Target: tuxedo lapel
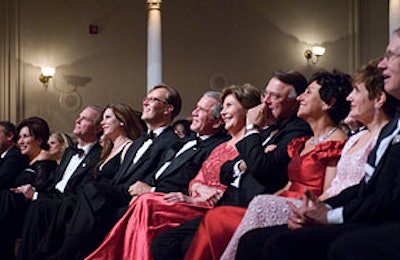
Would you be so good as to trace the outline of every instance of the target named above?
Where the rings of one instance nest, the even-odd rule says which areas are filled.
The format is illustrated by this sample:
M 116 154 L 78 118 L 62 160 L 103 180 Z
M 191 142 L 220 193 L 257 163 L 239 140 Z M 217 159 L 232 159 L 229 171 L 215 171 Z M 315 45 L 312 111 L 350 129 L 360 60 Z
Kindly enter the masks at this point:
M 71 148 L 69 148 L 65 150 L 64 154 L 63 159 L 60 164 L 57 171 L 56 170 L 57 176 L 55 176 L 55 183 L 58 183 L 62 178 L 71 159 L 74 154 L 74 153 Z
M 77 178 L 83 174 L 87 174 L 89 171 L 93 169 L 96 163 L 98 163 L 100 157 L 101 149 L 102 149 L 98 143 L 97 142 L 93 148 L 92 146 L 92 148 L 79 165 L 74 172 L 67 183 L 66 188 L 65 186 L 65 191 L 69 191 L 69 187 L 74 186 L 76 181 L 81 179 L 82 178 Z
M 133 164 L 133 160 L 138 150 L 143 144 L 145 140 L 143 136 L 133 142 L 133 143 L 126 153 L 124 160 L 118 171 L 115 176 L 114 179 L 117 183 L 126 173 L 132 171 L 134 166 Z
M 171 162 L 171 165 L 161 174 L 157 180 L 158 181 L 168 176 L 172 173 L 178 169 L 193 157 L 199 150 L 198 148 L 194 147 L 191 148 L 184 152 L 176 158 L 173 158 Z
M 363 192 L 367 187 L 371 185 L 374 181 L 378 177 L 385 162 L 385 158 L 393 144 L 397 144 L 400 139 L 398 136 L 399 134 L 399 119 L 395 119 L 390 122 L 382 131 L 374 148 L 368 157 L 367 164 L 368 168 L 374 169 L 371 178 L 367 181 L 363 180 L 363 186 L 362 184 L 360 192 Z M 392 135 L 389 139 L 386 138 Z

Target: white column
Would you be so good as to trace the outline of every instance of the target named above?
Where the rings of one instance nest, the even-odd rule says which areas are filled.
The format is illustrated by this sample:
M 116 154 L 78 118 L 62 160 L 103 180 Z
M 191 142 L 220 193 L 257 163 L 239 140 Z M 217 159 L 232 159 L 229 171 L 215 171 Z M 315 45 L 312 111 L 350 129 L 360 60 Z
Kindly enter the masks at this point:
M 390 0 L 389 5 L 389 38 L 391 38 L 394 30 L 400 27 L 400 0 Z
M 149 11 L 148 16 L 148 24 L 147 63 L 147 89 L 148 91 L 155 85 L 162 83 L 162 49 L 161 42 L 162 44 L 161 33 L 161 12 L 160 8 L 162 1 L 160 0 L 147 0 L 148 7 Z

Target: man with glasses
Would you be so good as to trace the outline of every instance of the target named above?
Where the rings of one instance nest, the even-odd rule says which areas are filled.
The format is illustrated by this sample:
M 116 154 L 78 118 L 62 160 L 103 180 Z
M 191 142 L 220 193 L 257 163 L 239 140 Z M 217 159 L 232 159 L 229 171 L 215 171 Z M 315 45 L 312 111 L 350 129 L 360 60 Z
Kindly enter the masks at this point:
M 247 116 L 247 132 L 245 137 L 240 141 L 236 145 L 240 155 L 232 161 L 225 163 L 221 169 L 221 180 L 229 187 L 216 208 L 209 210 L 206 215 L 224 216 L 220 219 L 215 219 L 220 227 L 229 229 L 237 223 L 230 220 L 230 216 L 236 214 L 224 214 L 231 211 L 232 207 L 227 210 L 224 206 L 238 206 L 237 209 L 241 210 L 246 207 L 254 196 L 261 193 L 273 193 L 284 187 L 288 181 L 287 168 L 290 158 L 287 153 L 287 144 L 294 138 L 311 134 L 311 130 L 306 122 L 296 116 L 298 104 L 296 97 L 304 91 L 307 85 L 307 81 L 301 73 L 292 70 L 276 71 L 272 76 L 265 89 L 261 104 L 249 110 Z M 185 223 L 178 227 L 167 231 L 154 239 L 151 250 L 155 259 L 175 259 L 183 258 L 203 217 L 200 217 Z M 271 145 L 275 147 L 274 151 L 268 152 L 264 149 Z
M 162 154 L 170 147 L 175 145 L 180 139 L 176 136 L 170 124 L 179 113 L 181 109 L 181 98 L 176 89 L 166 85 L 157 85 L 148 92 L 147 97 L 143 99 L 141 119 L 146 123 L 147 133 L 133 142 L 125 154 L 124 160 L 111 182 L 104 182 L 90 183 L 84 187 L 79 197 L 72 203 L 65 203 L 59 209 L 51 226 L 39 245 L 39 250 L 34 254 L 43 258 L 48 255 L 56 253 L 54 257 L 60 259 L 72 259 L 76 257 L 80 258 L 84 256 L 99 244 L 111 227 L 115 224 L 125 211 L 132 197 L 128 191 L 129 186 L 137 181 L 142 180 L 156 169 L 160 163 Z
M 242 237 L 238 250 L 237 259 L 248 259 L 254 257 L 266 259 L 400 259 L 400 162 L 399 158 L 400 150 L 400 117 L 398 112 L 395 117 L 382 129 L 375 147 L 369 155 L 365 169 L 365 177 L 360 183 L 323 202 L 310 192 L 306 192 L 303 201 L 303 206 L 299 209 L 292 207 L 292 214 L 287 225 L 258 229 L 251 231 Z M 392 39 L 387 48 L 385 56 L 378 66 L 382 69 L 384 78 L 384 87 L 386 92 L 400 100 L 400 28 L 395 31 Z

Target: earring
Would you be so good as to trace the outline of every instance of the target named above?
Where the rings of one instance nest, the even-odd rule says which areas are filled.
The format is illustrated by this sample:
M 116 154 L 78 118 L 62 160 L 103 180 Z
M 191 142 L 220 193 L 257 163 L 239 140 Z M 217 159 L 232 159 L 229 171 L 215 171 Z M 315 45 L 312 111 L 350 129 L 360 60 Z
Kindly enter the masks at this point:
M 122 122 L 120 122 L 120 126 L 124 126 L 124 123 Z

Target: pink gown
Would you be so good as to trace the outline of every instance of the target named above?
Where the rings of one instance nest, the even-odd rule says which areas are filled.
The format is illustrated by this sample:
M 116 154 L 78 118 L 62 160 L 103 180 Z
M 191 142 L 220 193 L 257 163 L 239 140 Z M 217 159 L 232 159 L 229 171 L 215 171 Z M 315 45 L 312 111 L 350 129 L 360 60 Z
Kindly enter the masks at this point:
M 288 198 L 271 195 L 258 195 L 250 203 L 246 212 L 240 224 L 234 233 L 220 260 L 235 259 L 237 247 L 241 236 L 251 230 L 258 228 L 286 224 L 289 215 L 291 211 L 287 203 L 289 201 L 299 207 L 303 203 L 298 198 Z M 337 165 L 337 173 L 330 186 L 325 192 L 329 197 L 333 197 L 346 188 L 356 184 L 361 180 L 364 174 L 364 167 L 369 153 L 376 143 L 376 138 L 372 139 L 362 148 L 349 154 L 348 151 L 367 131 L 363 131 L 349 138 L 343 149 L 342 154 Z
M 165 193 L 146 193 L 138 197 L 130 206 L 125 214 L 115 225 L 98 248 L 85 259 L 128 259 L 132 260 L 136 259 L 140 260 L 151 259 L 150 247 L 152 239 L 157 235 L 163 232 L 204 214 L 211 207 L 203 205 L 184 203 L 185 202 L 169 203 L 165 202 L 163 198 Z M 239 154 L 235 147 L 227 146 L 227 143 L 223 143 L 214 149 L 208 158 L 203 164 L 197 175 L 190 183 L 189 188 L 195 183 L 200 183 L 225 191 L 226 187 L 220 183 L 220 167 L 228 160 L 232 160 Z

